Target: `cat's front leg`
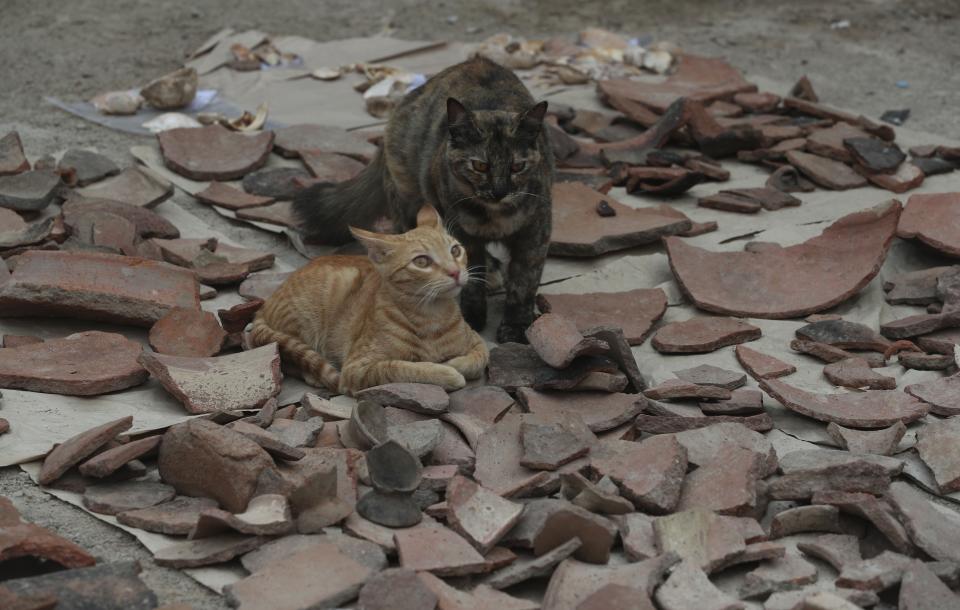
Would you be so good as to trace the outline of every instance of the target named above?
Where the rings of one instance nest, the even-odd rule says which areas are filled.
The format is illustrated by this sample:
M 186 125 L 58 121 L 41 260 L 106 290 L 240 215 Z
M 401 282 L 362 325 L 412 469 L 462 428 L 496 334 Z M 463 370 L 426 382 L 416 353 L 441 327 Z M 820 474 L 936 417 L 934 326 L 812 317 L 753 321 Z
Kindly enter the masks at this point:
M 360 360 L 345 363 L 340 379 L 340 392 L 351 395 L 366 388 L 384 384 L 405 382 L 438 385 L 449 391 L 464 388 L 466 381 L 460 372 L 448 365 L 428 362 L 415 362 L 399 360 L 384 360 L 372 362 Z
M 505 285 L 506 299 L 503 319 L 497 331 L 497 342 L 502 343 L 513 342 L 526 343 L 525 331 L 535 318 L 535 300 L 546 260 L 550 235 L 550 221 L 548 216 L 547 219 L 532 223 L 524 230 L 513 236 L 507 245 L 510 251 L 510 261 Z
M 477 379 L 481 377 L 489 361 L 489 352 L 482 338 L 475 331 L 468 331 L 471 336 L 471 345 L 469 349 L 465 354 L 450 359 L 442 363 L 455 369 L 461 373 L 465 379 L 470 380 Z
M 460 296 L 462 315 L 471 328 L 477 331 L 482 331 L 485 327 L 487 316 L 487 283 L 486 279 L 487 263 L 487 256 L 484 243 L 479 240 L 461 240 L 467 250 L 468 264 L 468 271 L 470 280 L 463 288 Z

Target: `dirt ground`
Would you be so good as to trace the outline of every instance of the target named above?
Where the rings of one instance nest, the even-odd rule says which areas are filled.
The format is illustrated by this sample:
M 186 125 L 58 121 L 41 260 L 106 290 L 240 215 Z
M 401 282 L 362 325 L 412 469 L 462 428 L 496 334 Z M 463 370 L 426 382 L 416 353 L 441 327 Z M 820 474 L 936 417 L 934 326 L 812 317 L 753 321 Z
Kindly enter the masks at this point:
M 286 1 L 218 0 L 183 3 L 159 0 L 3 0 L 0 15 L 0 133 L 19 129 L 29 154 L 35 157 L 73 147 L 93 147 L 128 165 L 131 161 L 127 149 L 142 138 L 107 130 L 61 112 L 41 101 L 47 94 L 70 100 L 88 98 L 101 91 L 133 87 L 177 67 L 184 55 L 221 27 L 252 28 L 279 34 L 296 34 L 324 40 L 389 32 L 400 38 L 479 40 L 502 30 L 529 37 L 573 33 L 588 25 L 606 27 L 629 35 L 671 41 L 690 51 L 725 57 L 747 73 L 788 83 L 807 73 L 823 100 L 877 117 L 888 109 L 911 109 L 908 127 L 960 138 L 956 96 L 960 88 L 960 44 L 956 43 L 960 6 L 955 0 L 810 0 L 788 3 L 754 0 L 729 1 L 575 0 L 443 0 L 428 3 L 410 0 L 386 3 L 367 0 Z M 155 566 L 146 551 L 131 537 L 43 493 L 17 468 L 0 469 L 0 495 L 10 496 L 26 518 L 58 531 L 106 560 L 139 559 L 143 567 L 143 578 L 164 603 L 189 602 L 198 610 L 227 608 L 222 599 L 176 571 Z M 271 248 L 292 261 L 295 255 L 277 238 L 223 219 L 179 192 L 174 200 L 242 243 Z M 849 27 L 832 28 L 830 24 L 847 20 Z

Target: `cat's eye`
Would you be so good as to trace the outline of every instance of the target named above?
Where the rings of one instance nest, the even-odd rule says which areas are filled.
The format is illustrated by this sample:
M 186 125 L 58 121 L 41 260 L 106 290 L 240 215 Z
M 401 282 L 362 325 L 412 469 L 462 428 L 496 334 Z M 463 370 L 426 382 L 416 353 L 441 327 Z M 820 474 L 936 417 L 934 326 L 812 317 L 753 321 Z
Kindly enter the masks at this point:
M 488 170 L 489 166 L 486 162 L 478 159 L 472 159 L 471 162 L 471 166 L 473 170 L 477 172 L 484 173 Z
M 462 247 L 456 244 L 452 246 L 450 251 L 452 256 L 456 258 L 460 257 L 462 253 Z
M 519 173 L 525 169 L 527 163 L 520 161 L 522 162 L 514 162 L 511 166 L 511 173 Z
M 425 255 L 420 255 L 415 257 L 412 262 L 416 266 L 420 268 L 424 268 L 429 267 L 432 262 L 431 258 Z

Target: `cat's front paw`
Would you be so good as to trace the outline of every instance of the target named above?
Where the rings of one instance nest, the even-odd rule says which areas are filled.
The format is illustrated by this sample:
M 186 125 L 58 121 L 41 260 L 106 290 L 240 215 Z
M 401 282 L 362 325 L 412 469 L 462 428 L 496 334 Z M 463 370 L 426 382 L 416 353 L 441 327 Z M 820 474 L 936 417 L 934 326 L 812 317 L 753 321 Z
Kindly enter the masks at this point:
M 459 356 L 446 361 L 443 364 L 451 367 L 458 371 L 466 379 L 476 379 L 481 376 L 485 367 L 482 363 L 478 363 L 476 358 L 468 356 Z
M 509 324 L 504 322 L 498 328 L 496 337 L 498 343 L 528 343 L 525 333 L 526 325 Z
M 466 380 L 462 374 L 454 368 L 445 364 L 432 364 L 428 370 L 428 375 L 424 382 L 440 386 L 446 390 L 451 391 L 463 388 L 466 384 Z

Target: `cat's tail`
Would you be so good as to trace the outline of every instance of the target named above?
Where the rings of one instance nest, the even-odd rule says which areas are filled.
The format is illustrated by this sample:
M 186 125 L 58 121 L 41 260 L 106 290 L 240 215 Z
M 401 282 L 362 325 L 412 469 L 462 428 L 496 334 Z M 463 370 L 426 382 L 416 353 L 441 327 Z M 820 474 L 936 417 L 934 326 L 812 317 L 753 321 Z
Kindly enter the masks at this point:
M 338 245 L 351 241 L 352 237 L 348 230 L 350 226 L 367 229 L 371 229 L 378 218 L 388 214 L 388 200 L 386 190 L 387 169 L 382 147 L 371 163 L 352 179 L 338 183 L 321 183 L 302 190 L 294 197 L 293 208 L 300 230 L 308 240 L 318 243 Z
M 282 361 L 299 369 L 305 381 L 311 385 L 317 386 L 321 385 L 334 392 L 338 392 L 340 373 L 318 352 L 292 335 L 275 330 L 271 327 L 258 316 L 253 322 L 250 333 L 250 337 L 255 347 L 277 342 Z

